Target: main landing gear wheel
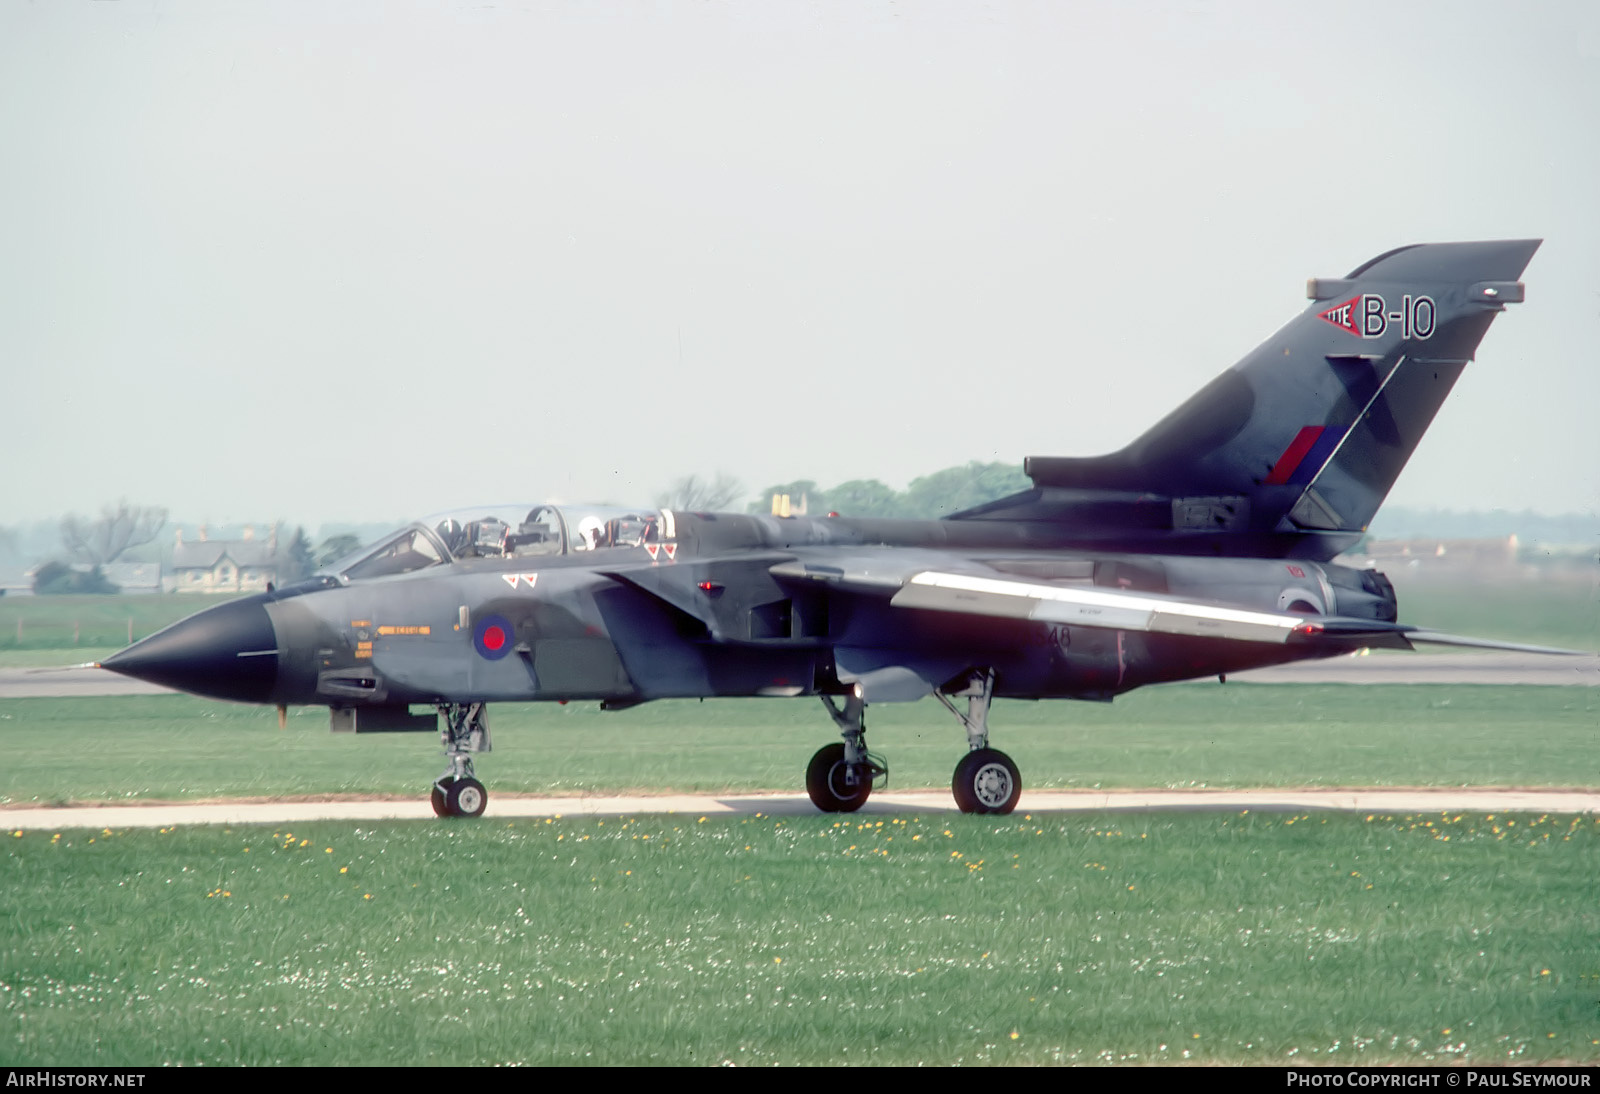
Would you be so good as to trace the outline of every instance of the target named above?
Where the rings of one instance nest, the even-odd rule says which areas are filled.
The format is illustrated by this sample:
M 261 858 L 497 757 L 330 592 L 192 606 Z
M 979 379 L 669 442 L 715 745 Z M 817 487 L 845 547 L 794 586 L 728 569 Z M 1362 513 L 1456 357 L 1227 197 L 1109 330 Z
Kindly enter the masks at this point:
M 855 812 L 868 800 L 872 787 L 873 773 L 867 764 L 857 765 L 856 782 L 852 785 L 849 778 L 849 766 L 845 761 L 845 744 L 835 743 L 823 747 L 813 756 L 807 768 L 806 783 L 808 794 L 818 809 L 824 812 Z
M 951 788 L 959 809 L 965 813 L 1005 815 L 1014 811 L 1020 797 L 1021 783 L 1018 768 L 1008 755 L 998 750 L 983 748 L 972 751 L 957 764 Z

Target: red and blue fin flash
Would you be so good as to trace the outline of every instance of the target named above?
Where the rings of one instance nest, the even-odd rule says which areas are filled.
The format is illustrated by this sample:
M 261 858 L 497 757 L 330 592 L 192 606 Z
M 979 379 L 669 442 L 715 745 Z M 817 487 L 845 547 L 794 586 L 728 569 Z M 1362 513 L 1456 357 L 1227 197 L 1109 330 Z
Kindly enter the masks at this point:
M 1263 482 L 1264 485 L 1299 484 L 1308 485 L 1330 458 L 1348 431 L 1348 427 L 1336 426 L 1307 426 L 1302 428 L 1281 455 Z

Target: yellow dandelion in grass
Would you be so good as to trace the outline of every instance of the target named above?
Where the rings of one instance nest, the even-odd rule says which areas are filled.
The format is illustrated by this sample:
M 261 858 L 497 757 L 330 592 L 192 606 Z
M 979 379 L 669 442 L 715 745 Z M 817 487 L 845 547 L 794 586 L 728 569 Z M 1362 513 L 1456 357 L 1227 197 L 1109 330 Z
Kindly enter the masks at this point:
M 348 873 L 348 866 L 344 866 L 346 867 L 341 867 L 339 872 L 342 874 Z
M 363 895 L 365 900 L 372 900 L 372 894 L 368 893 Z
M 1012 1040 L 1017 1040 L 1020 1035 L 1018 1031 L 1014 1029 L 1010 1032 L 1009 1037 Z
M 782 957 L 774 957 L 774 964 L 782 964 Z
M 1540 975 L 1543 976 L 1549 976 L 1551 971 L 1547 968 L 1541 970 Z
M 1450 1035 L 1452 1031 L 1449 1027 L 1441 1031 L 1441 1035 L 1446 1035 L 1446 1036 Z
M 333 854 L 333 848 L 327 847 L 324 852 L 328 854 Z
M 23 830 L 19 829 L 13 831 L 12 834 L 14 838 L 21 838 L 23 835 Z

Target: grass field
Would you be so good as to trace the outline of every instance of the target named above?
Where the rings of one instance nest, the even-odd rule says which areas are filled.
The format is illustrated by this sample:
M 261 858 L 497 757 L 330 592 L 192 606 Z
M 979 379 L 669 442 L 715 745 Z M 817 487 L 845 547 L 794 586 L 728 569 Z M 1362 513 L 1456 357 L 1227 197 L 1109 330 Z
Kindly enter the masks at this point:
M 1448 633 L 1600 652 L 1600 581 L 1581 582 L 1521 583 L 1466 586 L 1425 582 L 1397 583 L 1401 621 Z
M 659 1063 L 1403 1063 L 1600 1062 L 1600 821 L 1569 816 L 1175 813 L 1094 816 L 655 817 L 132 830 L 6 830 L 0 869 L 0 1065 Z M 1032 787 L 1600 785 L 1600 697 L 1593 688 L 1211 685 L 1148 688 L 1110 704 L 999 702 L 990 723 Z M 418 797 L 443 764 L 431 734 L 332 736 L 323 709 L 296 710 L 281 731 L 273 711 L 176 696 L 0 701 L 0 736 L 16 759 L 0 773 L 0 803 L 390 794 Z M 835 733 L 815 700 L 661 703 L 605 715 L 591 705 L 494 707 L 495 750 L 477 765 L 491 793 L 799 789 L 805 759 Z M 874 706 L 869 739 L 890 760 L 894 787 L 946 786 L 965 737 L 940 706 Z
M 0 1064 L 995 1063 L 1237 1062 L 1330 1064 L 1600 1060 L 1599 821 L 1569 817 L 1178 814 L 1116 817 L 614 818 L 471 824 L 315 824 L 286 828 L 7 833 L 0 919 Z
M 0 655 L 6 651 L 44 649 L 72 649 L 82 647 L 120 648 L 132 638 L 140 639 L 208 606 L 226 602 L 231 596 L 187 595 L 113 596 L 46 596 L 0 597 Z
M 1579 787 L 1600 785 L 1600 693 L 1577 687 L 1219 685 L 1214 683 L 1147 688 L 1108 704 L 999 702 L 991 719 L 994 744 L 1015 756 L 1026 787 L 1515 786 Z M 282 731 L 272 710 L 180 696 L 0 700 L 0 739 L 20 761 L 0 768 L 0 804 L 193 799 L 224 796 L 421 795 L 444 764 L 434 734 L 333 735 L 322 708 L 295 709 Z M 625 791 L 800 790 L 807 759 L 837 734 L 815 700 L 664 701 L 623 712 L 601 713 L 592 705 L 503 704 L 491 711 L 495 749 L 476 768 L 492 793 L 574 794 Z M 888 759 L 894 788 L 947 787 L 965 735 L 942 707 L 926 702 L 872 708 L 868 741 Z

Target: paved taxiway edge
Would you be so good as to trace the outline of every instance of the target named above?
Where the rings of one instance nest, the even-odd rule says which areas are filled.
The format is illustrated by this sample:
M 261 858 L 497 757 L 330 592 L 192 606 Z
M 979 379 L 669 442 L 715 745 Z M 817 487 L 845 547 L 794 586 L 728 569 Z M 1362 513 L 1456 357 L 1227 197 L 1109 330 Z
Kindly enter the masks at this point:
M 1237 811 L 1282 812 L 1319 810 L 1384 814 L 1458 812 L 1600 813 L 1600 790 L 1478 789 L 1434 789 L 1045 791 L 1025 792 L 1017 813 Z M 7 832 L 72 828 L 115 829 L 202 825 L 279 825 L 323 821 L 436 820 L 427 801 L 377 801 L 233 802 L 0 809 L 0 826 Z M 706 795 L 549 797 L 492 796 L 482 824 L 524 818 L 637 815 L 725 815 L 818 816 L 817 810 L 804 794 Z M 928 790 L 876 794 L 859 814 L 956 813 L 948 790 Z

